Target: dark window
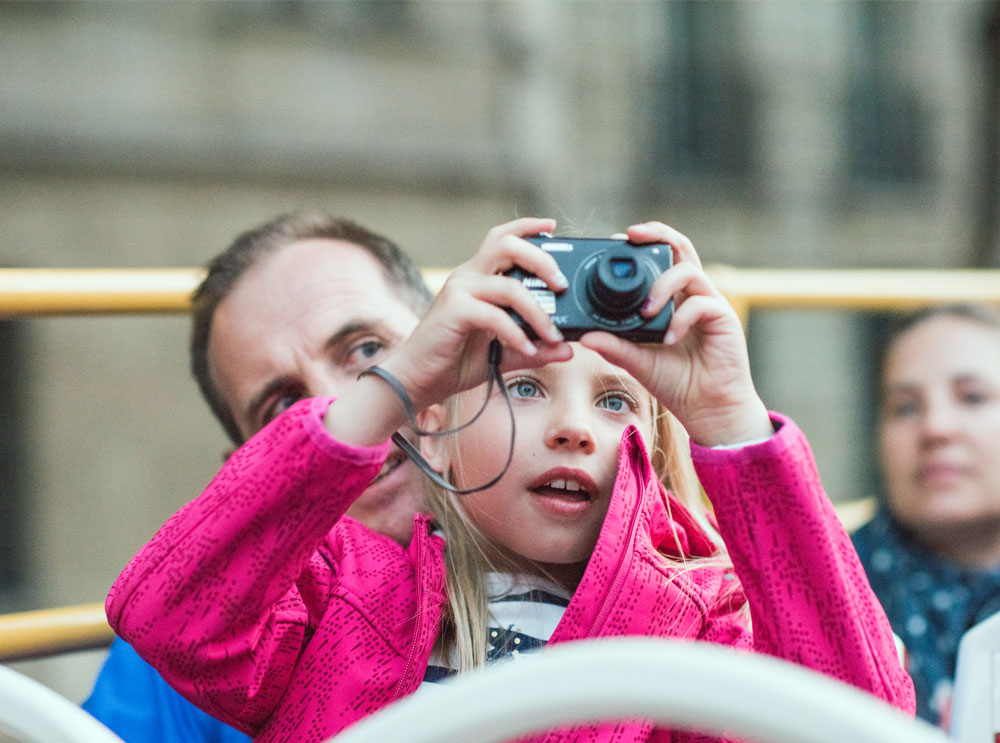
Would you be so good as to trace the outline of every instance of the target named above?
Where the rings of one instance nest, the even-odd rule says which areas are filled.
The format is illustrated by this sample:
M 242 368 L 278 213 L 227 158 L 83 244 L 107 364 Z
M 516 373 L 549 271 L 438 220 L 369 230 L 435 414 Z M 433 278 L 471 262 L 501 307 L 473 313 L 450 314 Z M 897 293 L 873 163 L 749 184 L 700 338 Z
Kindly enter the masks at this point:
M 679 0 L 665 5 L 668 34 L 666 63 L 658 89 L 654 152 L 655 167 L 667 184 L 678 176 L 689 178 L 744 178 L 751 174 L 754 116 L 751 88 L 739 54 L 739 14 L 742 10 L 738 2 L 702 2 L 695 0 Z
M 0 321 L 0 409 L 4 418 L 0 429 L 0 543 L 3 547 L 3 556 L 0 560 L 0 592 L 21 588 L 25 578 L 26 524 L 25 470 L 26 450 L 24 434 L 26 425 L 25 414 L 24 323 L 17 321 Z
M 305 38 L 333 43 L 364 46 L 383 39 L 392 39 L 412 31 L 414 9 L 411 2 L 403 0 L 340 0 L 336 2 L 317 2 L 313 0 L 229 0 L 206 4 L 214 29 L 222 34 L 257 33 L 305 33 Z
M 928 175 L 928 131 L 926 111 L 914 87 L 905 76 L 904 40 L 905 20 L 912 9 L 908 3 L 865 0 L 851 5 L 852 23 L 847 119 L 848 149 L 847 167 L 850 180 L 855 184 L 876 183 L 902 183 L 919 181 Z

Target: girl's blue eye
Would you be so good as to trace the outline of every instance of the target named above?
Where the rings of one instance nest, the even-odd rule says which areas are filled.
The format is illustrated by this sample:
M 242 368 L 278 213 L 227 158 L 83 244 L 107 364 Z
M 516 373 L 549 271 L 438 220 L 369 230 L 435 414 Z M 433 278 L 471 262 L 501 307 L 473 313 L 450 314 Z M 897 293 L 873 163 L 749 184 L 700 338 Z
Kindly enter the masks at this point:
M 622 412 L 628 408 L 628 404 L 624 396 L 617 394 L 608 394 L 603 397 L 600 402 L 600 406 L 615 412 Z
M 540 393 L 537 386 L 533 381 L 521 379 L 517 380 L 510 384 L 508 388 L 514 397 L 523 398 L 536 397 Z

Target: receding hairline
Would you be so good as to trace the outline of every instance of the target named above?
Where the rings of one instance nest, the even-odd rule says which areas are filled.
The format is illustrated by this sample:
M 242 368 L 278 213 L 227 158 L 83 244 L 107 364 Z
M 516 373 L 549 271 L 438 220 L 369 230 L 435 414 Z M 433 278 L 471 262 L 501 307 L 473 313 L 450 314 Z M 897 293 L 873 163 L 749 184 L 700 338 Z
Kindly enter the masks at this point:
M 228 292 L 216 305 L 216 310 L 243 285 L 249 277 L 259 274 L 294 249 L 309 244 L 314 244 L 321 249 L 322 253 L 344 250 L 357 256 L 364 262 L 369 263 L 376 269 L 386 288 L 398 295 L 397 297 L 416 317 L 421 316 L 408 300 L 407 289 L 381 260 L 367 247 L 347 238 L 311 236 L 291 240 L 271 247 L 260 255 L 232 284 Z

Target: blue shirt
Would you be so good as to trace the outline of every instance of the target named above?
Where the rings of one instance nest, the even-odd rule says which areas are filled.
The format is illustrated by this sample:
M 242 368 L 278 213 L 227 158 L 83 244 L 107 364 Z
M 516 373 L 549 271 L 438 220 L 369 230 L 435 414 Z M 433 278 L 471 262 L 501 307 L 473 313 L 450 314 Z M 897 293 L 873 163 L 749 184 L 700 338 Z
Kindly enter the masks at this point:
M 113 643 L 90 696 L 83 704 L 83 708 L 99 720 L 127 743 L 247 743 L 251 740 L 247 735 L 212 717 L 190 703 L 164 681 L 157 671 L 139 657 L 132 647 L 117 637 Z
M 968 570 L 926 550 L 907 535 L 883 507 L 870 522 L 856 531 L 852 538 L 873 590 L 884 608 L 893 630 L 902 639 L 907 655 L 907 668 L 913 679 L 916 695 L 918 716 L 934 724 L 946 727 L 950 719 L 951 699 L 959 639 L 967 630 L 1000 610 L 1000 566 L 985 570 Z

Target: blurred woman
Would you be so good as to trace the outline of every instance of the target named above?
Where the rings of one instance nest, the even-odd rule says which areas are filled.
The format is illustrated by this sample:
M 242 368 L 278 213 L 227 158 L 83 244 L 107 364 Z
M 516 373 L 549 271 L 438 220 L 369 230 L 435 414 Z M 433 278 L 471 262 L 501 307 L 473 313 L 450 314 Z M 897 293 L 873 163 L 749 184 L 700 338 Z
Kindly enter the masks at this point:
M 948 726 L 958 641 L 967 629 L 1000 610 L 1000 310 L 984 305 L 950 305 L 927 308 L 902 320 L 889 335 L 881 371 L 881 403 L 879 411 L 879 446 L 886 491 L 877 516 L 854 534 L 854 541 L 875 591 L 907 652 L 907 666 L 914 680 L 919 716 L 944 727 Z

